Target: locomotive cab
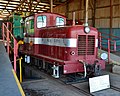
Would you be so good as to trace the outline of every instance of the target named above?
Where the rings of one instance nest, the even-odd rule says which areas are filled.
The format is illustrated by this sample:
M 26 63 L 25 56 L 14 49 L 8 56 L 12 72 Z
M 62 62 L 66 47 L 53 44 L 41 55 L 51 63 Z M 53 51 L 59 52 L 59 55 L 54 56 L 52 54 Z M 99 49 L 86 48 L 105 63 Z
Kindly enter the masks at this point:
M 38 14 L 34 14 L 33 16 L 26 17 L 25 22 L 24 37 L 24 41 L 27 41 L 28 43 L 24 48 L 24 49 L 27 53 L 28 50 L 32 55 L 34 52 L 38 52 L 38 50 L 35 50 L 39 48 L 36 48 L 38 46 L 35 46 L 35 48 L 32 47 L 34 46 L 30 46 L 34 44 L 33 40 L 28 39 L 25 37 L 31 37 L 31 38 L 35 36 L 39 36 L 40 35 L 40 31 L 42 28 L 55 27 L 55 26 L 60 27 L 65 25 L 66 23 L 66 18 L 63 16 L 58 14 L 48 13 L 42 13 Z
M 66 24 L 66 18 L 64 16 L 56 14 L 50 13 L 39 13 L 41 14 L 36 14 L 32 16 L 30 16 L 25 19 L 25 33 L 27 33 L 29 35 L 36 35 L 34 34 L 38 32 L 33 33 L 35 32 L 33 31 L 37 31 L 37 28 L 39 31 L 40 28 L 49 27 L 60 26 L 58 27 L 63 26 Z

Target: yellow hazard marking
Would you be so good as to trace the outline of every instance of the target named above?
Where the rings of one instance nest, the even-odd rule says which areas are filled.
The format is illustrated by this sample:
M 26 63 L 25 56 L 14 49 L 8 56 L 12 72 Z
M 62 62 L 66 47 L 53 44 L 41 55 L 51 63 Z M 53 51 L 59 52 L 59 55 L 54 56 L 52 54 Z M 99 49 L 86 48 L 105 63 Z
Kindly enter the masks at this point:
M 18 79 L 14 70 L 12 69 L 13 74 L 16 81 L 18 87 L 22 96 L 25 96 L 24 92 Z

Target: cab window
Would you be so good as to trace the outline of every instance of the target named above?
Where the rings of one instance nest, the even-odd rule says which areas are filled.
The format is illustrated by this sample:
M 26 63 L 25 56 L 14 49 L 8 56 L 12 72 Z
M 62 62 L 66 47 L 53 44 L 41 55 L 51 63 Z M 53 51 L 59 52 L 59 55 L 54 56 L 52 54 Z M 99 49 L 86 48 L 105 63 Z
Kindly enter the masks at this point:
M 37 28 L 46 27 L 46 23 L 47 19 L 46 21 L 47 17 L 45 16 L 38 16 L 37 19 Z
M 26 22 L 25 25 L 26 30 L 28 34 L 34 34 L 34 19 L 32 19 L 24 21 Z
M 56 20 L 56 26 L 61 26 L 65 24 L 63 23 L 65 23 L 63 18 L 59 17 L 57 17 Z

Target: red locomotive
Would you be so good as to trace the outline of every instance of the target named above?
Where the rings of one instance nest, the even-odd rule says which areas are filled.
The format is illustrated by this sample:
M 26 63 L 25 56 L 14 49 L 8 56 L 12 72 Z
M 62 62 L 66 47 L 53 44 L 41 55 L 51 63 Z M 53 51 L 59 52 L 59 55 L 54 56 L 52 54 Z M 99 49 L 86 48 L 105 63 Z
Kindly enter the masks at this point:
M 50 13 L 39 13 L 41 14 L 36 14 L 32 16 L 27 17 L 25 20 L 25 30 L 24 45 L 20 45 L 20 51 L 25 57 L 25 62 L 35 64 L 39 67 L 46 70 L 50 70 L 52 71 L 55 78 L 59 78 L 60 74 L 80 73 L 84 73 L 85 78 L 88 74 L 93 73 L 95 74 L 97 72 L 101 69 L 105 69 L 105 63 L 104 61 L 97 58 L 98 38 L 98 32 L 95 28 L 87 26 L 86 27 L 82 25 L 69 26 L 65 26 L 66 22 L 66 18 L 63 16 L 58 14 Z

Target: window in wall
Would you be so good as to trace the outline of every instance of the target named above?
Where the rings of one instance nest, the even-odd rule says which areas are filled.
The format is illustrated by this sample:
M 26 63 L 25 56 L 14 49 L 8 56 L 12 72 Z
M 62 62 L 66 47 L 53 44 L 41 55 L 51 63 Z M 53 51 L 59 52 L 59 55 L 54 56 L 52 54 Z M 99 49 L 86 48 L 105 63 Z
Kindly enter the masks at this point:
M 65 23 L 63 18 L 59 17 L 57 17 L 56 20 L 56 26 L 61 26 L 65 24 L 63 23 Z
M 47 19 L 46 21 L 47 17 L 45 16 L 38 16 L 37 19 L 37 28 L 46 27 L 46 23 Z

